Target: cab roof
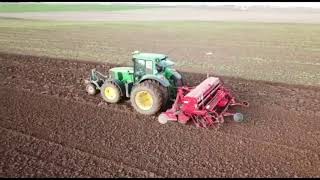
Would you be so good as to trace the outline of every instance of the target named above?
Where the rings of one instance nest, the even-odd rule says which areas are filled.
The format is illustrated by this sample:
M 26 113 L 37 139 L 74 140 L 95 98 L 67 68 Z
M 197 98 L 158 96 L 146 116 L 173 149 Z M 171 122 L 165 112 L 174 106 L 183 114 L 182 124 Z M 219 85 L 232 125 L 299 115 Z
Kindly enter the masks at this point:
M 132 56 L 134 57 L 132 58 L 145 60 L 149 60 L 156 61 L 154 60 L 158 59 L 160 60 L 165 58 L 168 56 L 163 54 L 149 53 L 138 53 L 140 52 L 136 53 Z

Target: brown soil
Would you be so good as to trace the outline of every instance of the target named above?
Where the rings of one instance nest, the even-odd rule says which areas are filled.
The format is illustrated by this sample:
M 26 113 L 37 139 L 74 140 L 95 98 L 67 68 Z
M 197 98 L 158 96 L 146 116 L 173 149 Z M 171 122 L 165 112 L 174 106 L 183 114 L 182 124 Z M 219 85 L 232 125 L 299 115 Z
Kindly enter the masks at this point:
M 320 111 L 320 89 L 316 87 L 293 86 L 291 85 L 222 77 L 227 87 L 230 87 L 238 99 L 250 101 L 250 108 L 238 110 L 245 114 L 247 121 L 243 123 L 237 123 L 228 118 L 220 130 L 210 129 L 199 129 L 195 127 L 172 122 L 165 125 L 158 124 L 156 116 L 152 117 L 140 115 L 135 112 L 128 101 L 119 104 L 111 105 L 104 102 L 100 96 L 88 96 L 85 91 L 84 80 L 89 74 L 90 68 L 96 68 L 105 72 L 114 65 L 70 61 L 48 58 L 0 53 L 1 64 L 0 69 L 0 135 L 0 177 L 7 177 L 296 177 L 320 177 Z M 206 75 L 183 72 L 187 81 L 191 85 L 195 85 L 202 81 Z

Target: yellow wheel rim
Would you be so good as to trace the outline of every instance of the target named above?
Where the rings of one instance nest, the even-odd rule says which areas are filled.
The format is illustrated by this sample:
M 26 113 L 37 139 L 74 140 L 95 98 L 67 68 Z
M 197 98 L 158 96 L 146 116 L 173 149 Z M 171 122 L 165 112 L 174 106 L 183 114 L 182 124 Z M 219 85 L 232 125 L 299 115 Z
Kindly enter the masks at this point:
M 113 100 L 116 96 L 116 90 L 115 89 L 111 87 L 107 87 L 106 89 L 105 87 L 104 94 L 108 99 Z
M 153 103 L 153 99 L 150 93 L 146 91 L 141 91 L 137 93 L 135 97 L 135 101 L 138 107 L 143 110 L 148 110 L 152 108 Z

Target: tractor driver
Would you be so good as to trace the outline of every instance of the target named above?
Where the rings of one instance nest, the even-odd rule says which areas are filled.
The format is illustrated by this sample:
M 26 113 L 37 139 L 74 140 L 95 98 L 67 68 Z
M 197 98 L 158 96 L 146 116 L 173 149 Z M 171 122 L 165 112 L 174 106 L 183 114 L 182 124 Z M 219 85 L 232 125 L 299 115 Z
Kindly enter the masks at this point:
M 160 63 L 156 63 L 156 68 L 158 72 L 159 73 L 163 71 L 164 69 L 164 68 Z

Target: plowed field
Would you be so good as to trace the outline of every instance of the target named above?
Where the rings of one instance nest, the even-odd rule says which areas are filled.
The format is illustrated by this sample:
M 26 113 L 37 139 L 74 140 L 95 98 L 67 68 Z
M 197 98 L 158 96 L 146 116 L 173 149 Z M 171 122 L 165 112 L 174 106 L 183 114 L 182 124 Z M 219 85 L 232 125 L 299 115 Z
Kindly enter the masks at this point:
M 105 103 L 100 96 L 90 96 L 86 94 L 84 80 L 89 74 L 90 68 L 96 68 L 105 73 L 113 64 L 98 64 L 82 61 L 68 61 L 59 59 L 0 53 L 0 105 L 0 177 L 7 177 L 297 177 L 320 177 L 320 89 L 316 87 L 309 87 L 257 81 L 252 81 L 227 77 L 221 77 L 239 99 L 250 101 L 250 107 L 245 109 L 238 109 L 246 116 L 246 121 L 242 123 L 237 123 L 228 118 L 220 130 L 210 129 L 199 129 L 192 125 L 185 125 L 173 122 L 163 125 L 159 124 L 156 116 L 144 116 L 136 113 L 128 101 L 113 105 Z M 196 85 L 206 78 L 206 74 L 182 72 L 189 85 Z

